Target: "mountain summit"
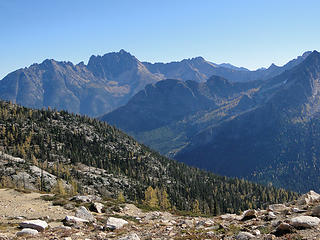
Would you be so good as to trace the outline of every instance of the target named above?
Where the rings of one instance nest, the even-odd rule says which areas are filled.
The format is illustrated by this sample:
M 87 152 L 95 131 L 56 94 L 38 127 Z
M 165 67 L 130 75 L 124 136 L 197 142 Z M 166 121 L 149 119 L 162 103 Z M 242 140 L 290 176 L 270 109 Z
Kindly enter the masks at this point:
M 258 106 L 216 126 L 212 126 L 206 130 L 194 136 L 188 146 L 175 157 L 180 160 L 196 166 L 208 169 L 220 174 L 243 177 L 266 183 L 271 182 L 277 185 L 300 191 L 312 188 L 319 190 L 319 182 L 311 180 L 318 175 L 320 168 L 320 152 L 318 148 L 319 144 L 320 126 L 319 116 L 320 108 L 320 54 L 314 50 L 302 63 L 291 70 L 283 73 L 267 82 L 252 97 L 256 102 L 269 92 L 264 101 Z M 289 179 L 295 178 L 294 182 Z
M 48 59 L 40 64 L 34 64 L 27 68 L 17 70 L 7 75 L 0 83 L 0 99 L 9 100 L 15 103 L 34 108 L 48 107 L 67 110 L 71 112 L 84 114 L 92 116 L 98 116 L 111 111 L 127 103 L 130 98 L 148 84 L 152 84 L 164 79 L 193 80 L 199 82 L 204 82 L 213 75 L 221 76 L 235 82 L 243 81 L 242 82 L 266 78 L 277 75 L 301 62 L 309 53 L 306 53 L 282 67 L 277 67 L 274 69 L 269 69 L 253 71 L 249 71 L 226 64 L 219 65 L 207 61 L 201 57 L 186 59 L 179 62 L 163 63 L 157 63 L 153 64 L 145 62 L 141 62 L 135 57 L 123 49 L 118 52 L 108 53 L 102 56 L 91 56 L 87 66 L 82 62 L 76 65 L 69 62 L 60 62 Z
M 242 177 L 261 182 L 266 184 L 270 182 L 278 186 L 285 187 L 301 192 L 313 189 L 319 191 L 320 181 L 314 181 L 320 169 L 320 152 L 317 147 L 320 143 L 320 123 L 319 119 L 320 105 L 320 54 L 314 50 L 299 64 L 270 79 L 250 82 L 232 82 L 218 76 L 213 76 L 204 83 L 189 81 L 167 80 L 148 86 L 133 97 L 128 104 L 106 115 L 102 119 L 117 126 L 133 135 L 140 141 L 156 149 L 161 152 L 188 164 L 209 170 L 222 175 Z M 275 65 L 269 69 L 279 69 Z M 289 181 L 294 177 L 296 182 Z

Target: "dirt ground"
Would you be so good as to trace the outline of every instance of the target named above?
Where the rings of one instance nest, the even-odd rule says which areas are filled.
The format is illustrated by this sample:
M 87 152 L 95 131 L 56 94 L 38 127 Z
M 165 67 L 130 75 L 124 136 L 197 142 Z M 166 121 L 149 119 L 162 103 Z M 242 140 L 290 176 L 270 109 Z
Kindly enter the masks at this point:
M 34 193 L 30 193 L 26 194 L 24 193 L 18 192 L 12 189 L 0 189 L 0 221 L 4 220 L 13 219 L 18 217 L 22 217 L 26 219 L 36 219 L 50 217 L 48 218 L 54 220 L 63 219 L 69 212 L 69 211 L 60 206 L 52 206 L 52 203 L 41 199 L 41 195 L 45 195 L 46 194 Z
M 0 189 L 0 240 L 3 233 L 7 236 L 14 236 L 18 229 L 17 230 L 18 223 L 26 219 L 44 219 L 52 221 L 52 224 L 56 224 L 60 222 L 67 215 L 74 215 L 72 212 L 67 210 L 60 206 L 53 206 L 52 203 L 41 199 L 41 195 L 45 195 L 47 194 L 33 193 L 24 193 L 11 189 Z

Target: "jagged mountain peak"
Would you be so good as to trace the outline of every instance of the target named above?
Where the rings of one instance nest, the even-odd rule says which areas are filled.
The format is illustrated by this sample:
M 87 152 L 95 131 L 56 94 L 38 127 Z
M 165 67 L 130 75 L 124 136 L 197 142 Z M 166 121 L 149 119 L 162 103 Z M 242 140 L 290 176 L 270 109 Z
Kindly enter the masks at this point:
M 129 52 L 128 52 L 123 49 L 122 49 L 118 52 L 113 52 L 107 53 L 101 56 L 102 55 L 92 55 L 89 60 L 88 62 L 88 66 L 92 64 L 94 62 L 98 60 L 105 59 L 110 59 L 116 61 L 123 61 L 127 60 L 138 61 L 138 59 Z
M 122 49 L 118 52 L 114 52 L 108 53 L 102 56 L 96 56 L 94 55 L 90 57 L 89 61 L 87 66 L 90 71 L 92 71 L 95 76 L 100 77 L 106 79 L 111 78 L 109 79 L 115 78 L 127 71 L 134 69 L 140 70 L 147 71 L 143 64 L 134 56 Z
M 305 62 L 304 60 L 304 65 L 311 64 L 319 64 L 320 54 L 318 51 L 315 50 L 313 51 L 307 55 Z

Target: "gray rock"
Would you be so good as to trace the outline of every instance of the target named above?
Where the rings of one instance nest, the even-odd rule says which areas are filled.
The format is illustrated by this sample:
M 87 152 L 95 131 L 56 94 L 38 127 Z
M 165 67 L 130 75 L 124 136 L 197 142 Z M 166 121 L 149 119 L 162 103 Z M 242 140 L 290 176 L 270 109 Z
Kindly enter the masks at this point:
M 24 221 L 19 224 L 20 227 L 25 228 L 29 228 L 34 229 L 41 232 L 42 231 L 44 231 L 48 226 L 48 225 L 45 221 L 39 220 L 27 220 L 29 221 Z
M 104 206 L 103 204 L 98 202 L 94 202 L 93 204 L 92 202 L 91 208 L 94 212 L 101 213 L 102 213 L 102 208 L 103 210 Z
M 320 217 L 320 205 L 315 207 L 312 209 L 312 216 Z
M 88 221 L 93 222 L 96 220 L 92 214 L 83 206 L 80 206 L 76 211 L 75 216 L 79 218 L 84 219 Z
M 291 225 L 296 228 L 300 229 L 301 228 L 309 228 L 318 226 L 320 222 L 320 219 L 316 217 L 306 216 L 298 216 L 300 217 L 295 217 L 290 220 L 289 223 Z
M 65 205 L 64 204 L 64 208 L 68 210 L 72 210 L 76 207 L 73 205 L 75 204 L 69 203 Z
M 271 204 L 273 205 L 269 205 L 268 210 L 270 210 L 274 212 L 280 212 L 291 209 L 289 208 L 283 204 Z
M 273 220 L 271 223 L 272 228 L 273 227 L 276 227 L 283 222 L 280 220 Z
M 311 190 L 311 191 L 307 192 L 309 193 L 304 194 L 299 198 L 297 202 L 299 205 L 303 205 L 312 203 L 316 201 L 319 201 L 320 199 L 320 194 L 317 193 Z
M 21 237 L 19 236 L 33 235 L 37 235 L 38 233 L 38 231 L 34 229 L 29 228 L 25 228 L 20 231 L 16 233 L 16 236 Z
M 252 233 L 257 236 L 260 235 L 261 235 L 261 234 L 260 230 L 256 229 L 251 231 L 253 232 Z
M 257 213 L 256 210 L 250 209 L 251 210 L 246 210 L 242 215 L 241 221 L 245 221 L 250 219 L 255 218 L 257 217 Z
M 83 202 L 101 201 L 101 198 L 99 196 L 91 195 L 82 195 L 84 196 L 77 195 L 79 196 L 75 196 L 70 199 L 70 200 L 74 201 Z
M 297 208 L 293 207 L 295 208 L 292 208 L 292 212 L 297 213 L 303 213 L 307 211 L 308 210 L 305 210 Z
M 222 215 L 219 217 L 223 220 L 231 221 L 234 220 L 241 220 L 242 216 L 239 216 L 235 214 L 226 214 Z
M 85 219 L 80 218 L 73 216 L 66 216 L 64 220 L 63 221 L 64 225 L 69 226 L 79 225 L 84 223 L 88 223 L 89 221 Z
M 280 223 L 277 227 L 274 232 L 274 235 L 279 236 L 281 236 L 285 234 L 294 232 L 294 230 L 293 226 L 289 225 L 291 224 L 285 223 Z
M 274 219 L 276 218 L 276 215 L 272 212 L 268 212 L 268 216 L 267 214 L 268 219 L 271 219 L 269 220 Z
M 139 236 L 135 233 L 128 235 L 124 237 L 117 239 L 120 240 L 140 240 Z
M 197 221 L 196 225 L 197 227 L 202 226 L 207 227 L 211 226 L 215 224 L 213 220 L 209 219 L 205 220 L 203 220 Z
M 253 239 L 256 237 L 250 233 L 246 232 L 240 232 L 236 237 L 237 240 L 246 240 Z
M 125 220 L 120 218 L 109 217 L 107 220 L 107 222 L 105 228 L 113 230 L 122 228 L 125 225 L 129 223 Z

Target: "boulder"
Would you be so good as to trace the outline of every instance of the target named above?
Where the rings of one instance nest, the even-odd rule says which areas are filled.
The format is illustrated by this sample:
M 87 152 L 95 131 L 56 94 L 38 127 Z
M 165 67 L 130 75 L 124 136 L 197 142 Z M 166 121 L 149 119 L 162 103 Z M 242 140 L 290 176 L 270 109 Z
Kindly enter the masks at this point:
M 120 240 L 140 240 L 139 236 L 135 233 L 128 235 L 124 237 L 117 239 Z
M 85 219 L 80 218 L 72 216 L 66 216 L 64 220 L 63 221 L 64 225 L 69 226 L 80 225 L 78 224 L 88 223 L 89 221 Z
M 312 203 L 320 200 L 320 194 L 317 193 L 311 190 L 311 191 L 307 192 L 309 193 L 304 194 L 299 198 L 297 202 L 299 205 L 303 205 Z
M 48 226 L 48 225 L 45 221 L 39 220 L 27 220 L 29 221 L 24 221 L 19 224 L 20 227 L 23 228 L 29 228 L 34 229 L 41 232 L 45 230 Z
M 255 236 L 261 235 L 261 234 L 260 230 L 256 229 L 254 230 L 252 230 L 252 234 L 257 235 Z
M 280 223 L 277 227 L 274 232 L 274 235 L 280 237 L 278 236 L 282 236 L 282 235 L 294 232 L 294 227 L 287 223 Z
M 242 216 L 239 216 L 235 214 L 223 214 L 225 215 L 221 215 L 220 218 L 222 220 L 230 221 L 235 220 L 241 220 Z
M 250 233 L 246 232 L 239 232 L 239 233 L 236 237 L 237 240 L 246 240 L 253 239 L 256 237 Z
M 97 196 L 93 195 L 86 195 L 80 196 L 82 195 L 79 195 L 75 196 L 70 199 L 71 201 L 86 202 L 101 201 L 101 198 Z
M 311 215 L 313 216 L 320 217 L 320 205 L 315 207 L 312 209 L 312 214 Z
M 17 237 L 29 235 L 37 235 L 38 233 L 38 231 L 34 229 L 29 228 L 25 228 L 20 231 L 16 233 L 16 235 Z
M 280 212 L 285 211 L 291 209 L 283 204 L 271 204 L 273 205 L 269 205 L 268 210 L 269 210 L 273 212 Z
M 320 222 L 320 219 L 316 217 L 306 216 L 298 216 L 300 217 L 295 217 L 290 220 L 289 223 L 289 224 L 298 229 L 305 228 L 309 228 L 318 226 Z
M 103 210 L 104 206 L 103 204 L 98 202 L 94 202 L 94 204 L 93 202 L 90 208 L 90 210 L 91 210 L 98 213 L 102 213 L 102 208 Z
M 257 216 L 257 214 L 256 210 L 250 209 L 251 210 L 247 210 L 242 214 L 241 221 L 244 221 L 258 217 Z
M 301 209 L 294 207 L 292 208 L 292 212 L 297 213 L 302 213 L 307 212 L 307 210 Z
M 198 227 L 202 226 L 204 227 L 208 227 L 214 225 L 215 223 L 213 220 L 209 219 L 205 220 L 200 220 L 196 222 L 196 226 Z
M 75 216 L 79 218 L 84 219 L 88 221 L 93 222 L 96 220 L 92 214 L 92 213 L 87 210 L 84 206 L 80 206 L 76 211 Z
M 122 228 L 125 225 L 129 223 L 125 220 L 120 218 L 110 217 L 107 220 L 107 222 L 105 228 L 113 230 Z
M 268 220 L 276 219 L 276 215 L 272 212 L 268 212 L 267 219 L 268 217 Z

